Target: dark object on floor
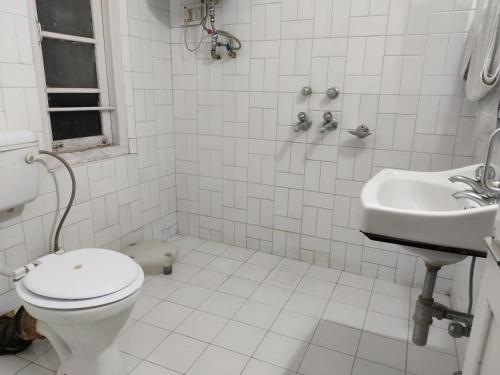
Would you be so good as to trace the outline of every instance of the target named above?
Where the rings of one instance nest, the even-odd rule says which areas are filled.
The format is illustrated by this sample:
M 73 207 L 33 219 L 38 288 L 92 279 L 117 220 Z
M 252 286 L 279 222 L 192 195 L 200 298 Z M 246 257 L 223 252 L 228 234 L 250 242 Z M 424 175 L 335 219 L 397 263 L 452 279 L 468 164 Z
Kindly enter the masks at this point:
M 36 320 L 27 313 L 23 306 L 21 307 L 13 317 L 11 314 L 0 317 L 0 355 L 4 355 L 15 354 L 21 352 L 30 346 L 33 340 L 44 338 L 36 332 Z

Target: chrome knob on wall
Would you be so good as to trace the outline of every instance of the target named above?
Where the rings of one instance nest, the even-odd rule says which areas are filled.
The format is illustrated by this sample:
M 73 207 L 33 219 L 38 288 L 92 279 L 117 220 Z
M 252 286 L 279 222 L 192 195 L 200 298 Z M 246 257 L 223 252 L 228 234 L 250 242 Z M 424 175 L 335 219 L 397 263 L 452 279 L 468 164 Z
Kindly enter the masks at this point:
M 347 131 L 351 134 L 361 139 L 363 139 L 367 137 L 372 134 L 372 133 L 368 127 L 368 126 L 365 125 L 361 125 L 356 128 L 356 129 Z
M 339 90 L 335 87 L 329 87 L 326 92 L 326 96 L 331 99 L 334 99 L 338 97 L 340 93 Z
M 306 87 L 308 86 L 301 88 L 301 94 L 305 96 L 310 96 L 312 94 L 312 90 L 311 87 Z
M 298 118 L 299 122 L 296 125 L 294 129 L 295 132 L 306 131 L 308 131 L 312 125 L 312 121 L 310 120 L 305 112 L 301 112 L 298 114 Z
M 332 112 L 328 111 L 324 113 L 323 117 L 324 121 L 319 129 L 320 134 L 324 134 L 330 131 L 335 130 L 338 128 L 338 120 L 333 118 Z

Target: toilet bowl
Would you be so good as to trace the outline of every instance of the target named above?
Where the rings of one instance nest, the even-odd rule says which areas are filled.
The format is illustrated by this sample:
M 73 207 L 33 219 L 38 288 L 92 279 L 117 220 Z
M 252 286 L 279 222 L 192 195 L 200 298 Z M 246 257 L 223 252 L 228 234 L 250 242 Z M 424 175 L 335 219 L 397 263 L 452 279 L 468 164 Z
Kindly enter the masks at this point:
M 144 272 L 132 259 L 115 251 L 100 249 L 81 249 L 59 255 L 51 254 L 39 259 L 31 265 L 27 266 L 29 270 L 21 280 L 16 283 L 16 289 L 27 312 L 37 320 L 37 331 L 48 338 L 62 362 L 56 375 L 126 375 L 115 339 L 126 322 L 140 294 L 140 290 L 144 280 Z

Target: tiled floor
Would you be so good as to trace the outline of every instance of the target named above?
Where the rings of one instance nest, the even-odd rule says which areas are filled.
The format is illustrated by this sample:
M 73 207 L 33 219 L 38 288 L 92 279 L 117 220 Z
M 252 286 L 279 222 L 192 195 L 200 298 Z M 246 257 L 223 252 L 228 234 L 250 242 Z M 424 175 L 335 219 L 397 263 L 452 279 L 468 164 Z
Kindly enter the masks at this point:
M 180 248 L 180 260 L 175 264 L 173 275 L 151 277 L 146 280 L 142 297 L 118 340 L 128 372 L 133 375 L 409 375 L 450 375 L 459 368 L 455 341 L 447 335 L 443 322 L 432 326 L 429 345 L 423 349 L 410 343 L 412 306 L 419 290 L 362 276 L 316 266 L 264 253 L 193 238 L 178 236 L 172 239 Z M 41 341 L 19 356 L 0 357 L 0 375 L 38 375 L 53 374 L 59 360 L 48 342 Z M 448 297 L 440 296 L 440 302 L 449 303 Z

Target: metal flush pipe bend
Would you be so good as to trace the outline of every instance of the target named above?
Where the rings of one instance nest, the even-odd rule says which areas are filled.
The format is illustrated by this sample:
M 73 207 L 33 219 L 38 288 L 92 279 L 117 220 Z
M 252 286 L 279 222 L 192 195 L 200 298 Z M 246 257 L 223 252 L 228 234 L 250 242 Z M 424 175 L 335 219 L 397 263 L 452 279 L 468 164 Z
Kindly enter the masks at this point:
M 43 154 L 48 155 L 55 158 L 61 162 L 68 171 L 71 179 L 72 187 L 70 198 L 67 206 L 60 220 L 55 233 L 53 248 L 53 252 L 56 253 L 60 251 L 59 240 L 60 234 L 65 221 L 73 205 L 75 199 L 76 191 L 76 179 L 73 170 L 67 161 L 59 155 L 55 153 L 50 151 L 40 150 L 38 154 Z

